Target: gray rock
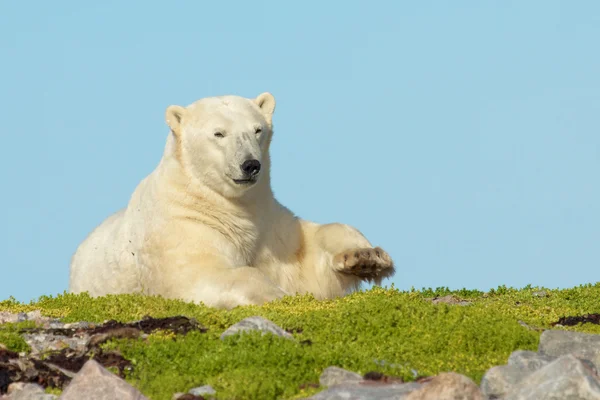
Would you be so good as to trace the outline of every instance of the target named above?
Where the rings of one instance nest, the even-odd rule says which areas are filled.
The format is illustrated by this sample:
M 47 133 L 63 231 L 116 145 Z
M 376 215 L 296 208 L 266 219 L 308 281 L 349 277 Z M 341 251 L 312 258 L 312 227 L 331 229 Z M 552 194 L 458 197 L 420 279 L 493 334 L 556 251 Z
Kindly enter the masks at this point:
M 115 399 L 124 400 L 148 400 L 139 391 L 128 383 L 109 371 L 93 360 L 88 360 L 63 392 L 58 400 L 78 400 L 82 399 L 91 400 L 111 400 Z
M 319 379 L 320 386 L 330 387 L 331 386 L 343 384 L 353 384 L 361 382 L 364 378 L 362 376 L 354 372 L 349 371 L 335 366 L 330 366 L 324 370 Z
M 58 319 L 54 319 L 49 317 L 42 316 L 40 310 L 35 310 L 26 313 L 24 312 L 16 313 L 4 312 L 0 312 L 0 324 L 7 323 L 14 323 L 28 321 L 33 321 L 39 324 L 49 323 L 51 321 L 58 321 Z
M 75 337 L 77 336 L 70 337 L 45 333 L 39 332 L 41 333 L 25 334 L 21 335 L 25 341 L 31 348 L 31 355 L 35 357 L 48 351 L 59 351 L 67 347 L 69 347 L 81 353 L 85 352 L 89 337 Z
M 510 356 L 508 360 L 508 365 L 513 366 L 519 369 L 524 372 L 534 372 L 545 366 L 556 359 L 556 357 L 554 357 L 530 351 L 517 350 L 513 352 Z
M 215 395 L 216 391 L 209 385 L 206 385 L 192 389 L 187 392 L 193 395 L 198 396 Z
M 548 295 L 548 293 L 544 290 L 540 290 L 532 293 L 532 296 L 537 297 L 547 297 Z
M 10 384 L 7 393 L 6 400 L 55 400 L 57 397 L 54 395 L 45 393 L 44 389 L 39 385 L 31 383 L 26 383 L 19 382 Z
M 512 400 L 600 400 L 600 380 L 594 370 L 590 368 L 590 364 L 579 359 L 572 355 L 566 355 L 559 358 L 533 373 L 513 388 L 506 398 Z
M 335 385 L 309 398 L 311 400 L 404 400 L 408 394 L 420 388 L 422 386 L 414 381 L 409 383 L 395 384 L 380 384 L 376 383 L 366 384 L 353 384 Z
M 480 386 L 482 393 L 486 396 L 496 398 L 500 398 L 504 396 L 518 383 L 523 379 L 525 375 L 522 370 L 512 365 L 501 365 L 499 366 L 495 366 L 487 370 L 481 381 Z
M 223 339 L 228 336 L 234 335 L 241 332 L 257 330 L 266 333 L 271 333 L 278 336 L 290 339 L 293 339 L 293 336 L 269 320 L 259 316 L 253 316 L 244 319 L 228 328 L 219 338 Z
M 447 296 L 432 298 L 434 299 L 430 299 L 433 304 L 438 304 L 443 303 L 451 305 L 467 306 L 472 304 L 472 302 L 464 300 L 461 300 L 457 298 L 452 295 L 445 295 Z
M 428 383 L 424 384 L 421 389 L 411 392 L 406 398 L 406 400 L 483 400 L 484 396 L 479 387 L 469 378 L 460 374 L 449 372 L 451 373 L 442 373 L 436 376 Z
M 13 313 L 2 311 L 4 312 L 0 312 L 0 324 L 9 323 L 14 323 L 21 322 L 26 320 L 26 314 L 24 313 Z
M 541 335 L 538 349 L 540 353 L 551 356 L 558 357 L 569 354 L 572 354 L 578 358 L 589 360 L 595 365 L 597 370 L 600 370 L 600 335 L 576 332 L 557 330 L 546 330 Z
M 92 327 L 93 325 L 86 321 L 78 321 L 80 322 L 67 323 L 63 324 L 62 328 L 65 329 L 86 329 Z

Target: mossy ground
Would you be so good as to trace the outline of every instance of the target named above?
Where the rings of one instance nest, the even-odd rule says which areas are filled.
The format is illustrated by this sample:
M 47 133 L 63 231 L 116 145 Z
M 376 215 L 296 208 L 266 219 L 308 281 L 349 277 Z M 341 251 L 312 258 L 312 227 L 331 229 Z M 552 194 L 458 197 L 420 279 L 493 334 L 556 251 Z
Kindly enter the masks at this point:
M 127 379 L 152 400 L 169 400 L 174 392 L 184 392 L 193 387 L 209 384 L 217 391 L 219 398 L 253 399 L 297 398 L 306 396 L 320 389 L 303 389 L 307 384 L 316 383 L 324 368 L 334 365 L 361 373 L 372 371 L 413 379 L 412 369 L 424 376 L 446 371 L 463 373 L 478 382 L 489 367 L 505 363 L 510 353 L 516 349 L 537 350 L 540 332 L 525 328 L 517 321 L 522 321 L 533 327 L 547 328 L 562 316 L 600 313 L 600 282 L 568 289 L 556 290 L 528 287 L 519 290 L 503 287 L 486 292 L 463 290 L 452 292 L 444 288 L 406 291 L 376 288 L 331 301 L 318 301 L 309 296 L 289 297 L 261 307 L 240 307 L 231 311 L 217 310 L 173 300 L 135 295 L 122 295 L 93 299 L 86 295 L 61 294 L 55 297 L 44 296 L 35 302 L 24 304 L 11 299 L 0 302 L 0 311 L 26 311 L 40 309 L 44 315 L 60 317 L 67 322 L 80 321 L 101 322 L 105 320 L 132 321 L 147 315 L 158 317 L 181 315 L 195 318 L 208 329 L 207 333 L 193 332 L 184 337 L 158 333 L 145 340 L 115 340 L 105 345 L 118 350 L 133 363 L 134 369 Z M 258 334 L 237 335 L 220 341 L 219 335 L 232 324 L 252 315 L 262 315 L 295 334 L 296 341 Z M 28 349 L 14 325 L 2 325 L 0 329 L 0 342 L 12 349 L 22 351 Z M 467 306 L 432 304 L 427 298 L 449 294 L 473 302 Z M 600 325 L 584 324 L 566 329 L 600 334 Z M 536 296 L 541 289 L 547 293 L 545 297 Z

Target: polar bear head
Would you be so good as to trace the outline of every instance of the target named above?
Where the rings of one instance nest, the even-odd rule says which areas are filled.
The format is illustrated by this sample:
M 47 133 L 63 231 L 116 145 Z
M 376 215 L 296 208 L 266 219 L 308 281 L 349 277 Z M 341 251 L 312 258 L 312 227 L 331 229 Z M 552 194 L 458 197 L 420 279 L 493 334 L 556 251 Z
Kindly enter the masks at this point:
M 175 153 L 185 172 L 200 184 L 204 185 L 228 198 L 240 197 L 260 185 L 261 181 L 268 184 L 269 163 L 268 150 L 272 134 L 272 117 L 275 107 L 275 98 L 269 93 L 264 93 L 253 99 L 236 96 L 222 96 L 205 98 L 197 101 L 186 107 L 171 104 L 166 111 L 166 121 L 176 141 Z

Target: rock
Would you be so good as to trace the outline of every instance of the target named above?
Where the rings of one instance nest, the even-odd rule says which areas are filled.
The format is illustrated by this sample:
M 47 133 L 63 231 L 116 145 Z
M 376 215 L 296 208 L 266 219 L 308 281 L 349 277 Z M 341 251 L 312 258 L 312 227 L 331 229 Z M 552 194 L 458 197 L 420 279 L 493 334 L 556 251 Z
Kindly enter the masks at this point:
M 537 297 L 547 297 L 548 295 L 547 291 L 543 290 L 539 290 L 532 293 L 532 296 Z
M 27 383 L 17 382 L 9 385 L 7 393 L 7 400 L 55 400 L 57 397 L 54 395 L 45 393 L 44 389 L 39 385 L 32 383 Z
M 575 357 L 591 361 L 595 366 L 597 370 L 600 370 L 600 335 L 576 332 L 557 330 L 546 330 L 541 335 L 538 349 L 540 353 L 549 356 L 558 357 L 572 353 Z
M 100 364 L 93 360 L 88 360 L 63 392 L 58 400 L 77 400 L 81 399 L 92 400 L 110 400 L 114 399 L 127 400 L 148 400 L 139 391 L 128 383 L 101 366 Z
M 59 351 L 66 348 L 70 348 L 80 353 L 84 353 L 86 351 L 89 338 L 88 336 L 80 337 L 75 337 L 77 336 L 70 337 L 62 335 L 57 335 L 49 333 L 40 333 L 26 334 L 21 335 L 25 341 L 31 348 L 31 356 L 35 357 L 49 351 Z
M 311 400 L 339 400 L 343 399 L 348 400 L 404 400 L 408 394 L 421 387 L 421 384 L 414 382 L 399 384 L 352 384 L 336 385 L 309 398 Z
M 544 331 L 545 329 L 533 326 L 530 325 L 521 320 L 516 321 L 522 326 L 527 329 L 529 330 L 536 331 Z
M 542 368 L 534 372 L 521 382 L 514 387 L 508 394 L 507 399 L 514 400 L 536 400 L 540 399 L 557 400 L 600 400 L 600 380 L 594 369 L 590 368 L 590 364 L 577 358 L 572 355 L 566 355 L 558 358 Z
M 482 392 L 485 396 L 496 398 L 500 398 L 504 396 L 518 383 L 523 379 L 524 375 L 520 369 L 512 365 L 501 365 L 499 366 L 495 366 L 487 370 L 481 381 L 480 387 Z
M 228 328 L 219 338 L 223 339 L 228 336 L 234 335 L 240 332 L 256 330 L 266 333 L 271 333 L 275 335 L 289 339 L 293 339 L 293 336 L 269 320 L 259 316 L 253 316 L 244 319 Z
M 434 299 L 430 299 L 433 304 L 445 303 L 446 304 L 464 306 L 471 305 L 472 303 L 473 302 L 458 299 L 452 295 L 445 295 L 447 296 L 432 298 Z
M 428 383 L 423 385 L 421 389 L 411 392 L 406 398 L 406 400 L 484 400 L 483 394 L 477 385 L 469 378 L 460 374 L 449 372 L 451 373 L 442 373 L 436 376 Z
M 534 372 L 545 366 L 557 358 L 531 351 L 518 350 L 513 352 L 510 356 L 508 360 L 508 365 L 514 366 L 523 372 Z
M 16 313 L 4 312 L 0 312 L 0 324 L 9 323 L 15 323 L 25 321 L 25 313 Z
M 0 324 L 7 323 L 14 323 L 28 321 L 32 321 L 38 324 L 47 324 L 51 322 L 57 322 L 58 319 L 42 316 L 40 310 L 35 310 L 26 313 L 24 312 L 16 313 L 4 312 L 0 312 Z
M 349 371 L 335 366 L 330 366 L 324 370 L 319 379 L 320 386 L 330 387 L 331 386 L 343 384 L 352 384 L 359 383 L 363 380 L 362 376 L 354 372 Z
M 188 391 L 189 394 L 196 396 L 200 396 L 215 395 L 216 391 L 209 385 L 205 385 L 200 387 L 194 388 Z
M 511 391 L 514 386 L 522 381 L 534 372 L 542 368 L 557 358 L 540 354 L 535 352 L 518 350 L 512 353 L 508 360 L 508 365 L 495 366 L 489 369 L 483 377 L 481 382 L 480 387 L 484 395 L 494 398 L 501 398 Z

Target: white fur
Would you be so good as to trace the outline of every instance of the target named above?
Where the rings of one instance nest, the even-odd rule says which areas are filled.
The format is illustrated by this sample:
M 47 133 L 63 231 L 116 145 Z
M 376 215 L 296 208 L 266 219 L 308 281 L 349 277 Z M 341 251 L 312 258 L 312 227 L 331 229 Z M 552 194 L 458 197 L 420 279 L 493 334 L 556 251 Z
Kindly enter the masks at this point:
M 165 115 L 170 130 L 162 159 L 156 169 L 137 186 L 126 208 L 109 217 L 89 235 L 76 251 L 71 262 L 69 290 L 74 293 L 88 291 L 92 296 L 137 292 L 203 303 L 210 306 L 230 308 L 238 305 L 263 303 L 289 294 L 310 292 L 320 299 L 340 296 L 358 288 L 362 278 L 343 271 L 346 254 L 363 249 L 374 249 L 365 237 L 353 227 L 340 224 L 319 225 L 296 217 L 276 200 L 271 189 L 269 149 L 272 133 L 272 117 L 276 100 L 268 93 L 263 93 L 255 99 L 227 96 L 202 99 L 186 107 L 169 106 Z M 256 159 L 263 165 L 254 184 L 237 184 L 233 180 L 243 177 L 239 166 L 247 159 Z M 382 254 L 390 261 L 386 275 L 370 277 L 377 281 L 394 273 L 393 266 L 387 254 Z M 218 131 L 225 137 L 214 137 Z

